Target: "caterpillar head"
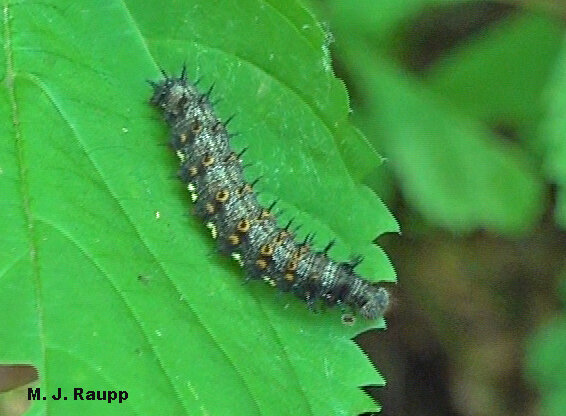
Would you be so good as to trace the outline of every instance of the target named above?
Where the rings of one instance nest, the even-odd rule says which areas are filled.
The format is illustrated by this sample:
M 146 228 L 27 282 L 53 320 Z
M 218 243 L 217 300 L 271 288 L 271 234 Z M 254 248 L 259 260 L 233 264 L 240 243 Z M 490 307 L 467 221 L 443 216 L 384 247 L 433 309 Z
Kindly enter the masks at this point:
M 374 291 L 368 296 L 367 300 L 360 309 L 359 312 L 364 318 L 369 319 L 376 319 L 384 315 L 389 305 L 390 301 L 390 297 L 389 292 L 385 289 L 381 287 L 376 287 Z

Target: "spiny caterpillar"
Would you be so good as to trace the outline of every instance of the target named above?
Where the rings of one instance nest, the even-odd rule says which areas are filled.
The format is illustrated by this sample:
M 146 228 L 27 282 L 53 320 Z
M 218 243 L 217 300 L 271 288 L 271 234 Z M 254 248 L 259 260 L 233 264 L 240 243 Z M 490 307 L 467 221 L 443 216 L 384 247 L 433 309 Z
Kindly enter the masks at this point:
M 219 250 L 232 256 L 244 269 L 249 279 L 261 279 L 285 292 L 289 291 L 307 302 L 311 309 L 318 300 L 329 306 L 340 304 L 347 305 L 367 319 L 376 319 L 383 315 L 389 305 L 389 293 L 383 288 L 359 276 L 353 269 L 361 262 L 360 256 L 348 262 L 335 262 L 329 258 L 328 253 L 334 242 L 330 242 L 323 251 L 317 251 L 312 248 L 312 234 L 299 243 L 290 229 L 290 222 L 284 227 L 279 226 L 271 206 L 267 208 L 261 206 L 254 191 L 255 182 L 247 182 L 244 176 L 241 156 L 243 152 L 237 153 L 231 149 L 230 141 L 232 136 L 227 130 L 228 121 L 222 122 L 215 113 L 210 98 L 211 89 L 204 94 L 197 91 L 196 84 L 188 81 L 184 67 L 179 77 L 169 76 L 162 71 L 164 78 L 158 82 L 149 81 L 154 90 L 150 103 L 160 109 L 171 130 L 171 144 L 181 162 L 179 174 L 190 193 L 196 215 L 202 219 L 218 243 Z

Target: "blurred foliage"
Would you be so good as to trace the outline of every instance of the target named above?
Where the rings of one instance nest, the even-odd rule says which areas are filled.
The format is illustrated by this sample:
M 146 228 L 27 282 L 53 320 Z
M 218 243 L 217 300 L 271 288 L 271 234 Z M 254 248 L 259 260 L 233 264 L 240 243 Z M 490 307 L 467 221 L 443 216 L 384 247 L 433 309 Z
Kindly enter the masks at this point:
M 562 228 L 566 228 L 566 43 L 565 41 L 556 62 L 553 74 L 549 81 L 545 96 L 548 106 L 540 127 L 540 138 L 543 151 L 543 170 L 548 179 L 556 184 L 558 188 L 556 207 L 556 220 Z M 540 414 L 546 416 L 560 416 L 564 414 L 566 407 L 566 363 L 564 356 L 566 349 L 566 313 L 562 312 L 547 323 L 534 335 L 529 350 L 528 373 L 540 389 L 542 398 L 540 406 Z M 558 293 L 563 309 L 566 304 L 566 272 L 562 272 Z
M 562 313 L 543 326 L 533 338 L 529 346 L 528 374 L 535 383 L 539 386 L 542 398 L 540 406 L 540 414 L 544 416 L 563 416 L 566 408 L 566 380 L 564 376 L 566 372 L 566 361 L 564 357 L 566 350 L 566 314 Z M 563 284 L 561 296 L 564 305 L 566 303 L 566 284 Z M 566 273 L 563 277 L 563 282 L 566 283 Z
M 405 2 L 329 2 L 324 3 L 336 41 L 335 50 L 345 66 L 344 71 L 354 93 L 353 100 L 359 124 L 377 149 L 388 157 L 391 170 L 406 200 L 430 222 L 455 231 L 468 231 L 483 228 L 509 235 L 525 235 L 539 219 L 544 209 L 545 180 L 560 183 L 556 175 L 542 174 L 540 167 L 548 159 L 549 147 L 538 132 L 548 112 L 544 92 L 550 77 L 556 70 L 557 56 L 562 46 L 562 27 L 558 19 L 532 10 L 502 8 L 499 19 L 476 30 L 469 28 L 465 42 L 454 42 L 447 51 L 439 40 L 434 46 L 442 51 L 431 62 L 415 64 L 416 49 L 423 55 L 422 44 L 425 35 L 414 23 L 416 18 L 424 31 L 430 22 L 455 16 L 477 13 L 468 2 L 411 1 Z M 366 179 L 370 185 L 383 182 L 369 175 Z M 437 6 L 445 3 L 451 4 L 449 8 Z
M 566 348 L 566 315 L 556 318 L 536 335 L 530 352 L 529 379 L 524 381 L 524 343 L 529 334 L 558 311 L 556 280 L 565 267 L 564 230 L 566 226 L 566 46 L 565 37 L 566 5 L 561 1 L 515 2 L 416 0 L 362 0 L 353 2 L 313 0 L 313 7 L 328 19 L 336 70 L 349 86 L 353 116 L 372 144 L 386 159 L 386 167 L 366 175 L 365 182 L 383 196 L 401 223 L 405 241 L 390 251 L 400 272 L 400 322 L 392 322 L 391 328 L 410 320 L 401 330 L 406 347 L 427 355 L 438 341 L 447 355 L 452 401 L 461 414 L 486 415 L 527 415 L 527 407 L 536 401 L 529 382 L 535 381 L 547 415 L 562 415 L 566 406 L 566 384 L 559 379 L 564 371 L 562 353 Z M 434 380 L 428 378 L 415 387 L 434 395 Z M 410 388 L 401 400 L 408 402 L 418 392 Z M 438 406 L 431 414 L 455 414 Z M 388 374 L 390 382 L 396 383 L 393 364 Z M 413 414 L 427 414 L 425 405 Z M 398 407 L 397 413 L 407 414 L 407 407 Z M 433 370 L 441 372 L 443 358 Z M 438 397 L 425 396 L 432 402 Z
M 541 126 L 541 133 L 540 138 L 544 154 L 543 165 L 545 173 L 550 180 L 557 184 L 558 188 L 556 215 L 558 222 L 562 228 L 566 228 L 566 108 L 566 41 L 556 62 L 554 72 L 546 90 L 546 100 L 548 104 L 548 108 Z

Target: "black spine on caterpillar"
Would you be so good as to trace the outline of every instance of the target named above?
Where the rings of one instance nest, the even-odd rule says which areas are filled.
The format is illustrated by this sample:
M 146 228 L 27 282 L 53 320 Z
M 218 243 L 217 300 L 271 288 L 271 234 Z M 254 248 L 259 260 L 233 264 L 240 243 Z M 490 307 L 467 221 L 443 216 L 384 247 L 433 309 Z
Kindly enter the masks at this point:
M 389 305 L 389 292 L 360 277 L 354 270 L 360 259 L 341 263 L 331 260 L 327 254 L 328 248 L 321 251 L 314 251 L 308 238 L 301 242 L 296 241 L 294 234 L 285 227 L 280 227 L 273 213 L 259 204 L 252 184 L 245 181 L 240 155 L 231 150 L 230 140 L 231 136 L 226 129 L 226 122 L 222 122 L 216 115 L 209 100 L 210 92 L 200 93 L 193 83 L 187 82 L 184 68 L 180 77 L 171 77 L 164 74 L 164 79 L 158 82 L 150 82 L 154 90 L 150 102 L 161 110 L 171 130 L 171 144 L 181 162 L 179 176 L 186 184 L 195 205 L 195 214 L 203 220 L 218 243 L 220 251 L 230 255 L 239 262 L 250 279 L 261 279 L 284 291 L 290 291 L 312 306 L 319 300 L 329 306 L 344 303 L 368 319 L 376 319 L 383 315 Z

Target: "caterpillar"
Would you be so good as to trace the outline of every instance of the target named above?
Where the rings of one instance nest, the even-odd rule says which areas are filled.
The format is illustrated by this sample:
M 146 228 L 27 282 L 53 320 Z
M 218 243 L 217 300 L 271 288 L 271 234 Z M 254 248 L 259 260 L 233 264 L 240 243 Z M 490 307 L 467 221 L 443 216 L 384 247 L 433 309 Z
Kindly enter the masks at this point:
M 194 213 L 201 218 L 217 242 L 219 251 L 233 257 L 245 271 L 248 279 L 260 279 L 285 292 L 291 292 L 306 302 L 311 310 L 319 301 L 327 306 L 346 305 L 366 319 L 377 319 L 383 315 L 389 304 L 389 294 L 387 290 L 359 276 L 353 269 L 363 260 L 357 256 L 348 262 L 334 262 L 327 253 L 335 242 L 331 242 L 320 252 L 312 248 L 313 235 L 308 235 L 301 241 L 297 240 L 295 234 L 290 228 L 291 222 L 282 227 L 278 225 L 277 217 L 272 211 L 273 206 L 262 207 L 254 190 L 255 182 L 247 182 L 243 174 L 242 153 L 233 152 L 230 142 L 233 136 L 227 130 L 228 121 L 223 121 L 216 115 L 210 98 L 212 87 L 203 94 L 197 88 L 198 82 L 189 82 L 184 66 L 179 76 L 169 76 L 162 70 L 163 79 L 157 82 L 148 81 L 153 88 L 150 103 L 160 110 L 171 131 L 171 145 L 180 160 L 179 178 L 185 183 L 194 204 Z

